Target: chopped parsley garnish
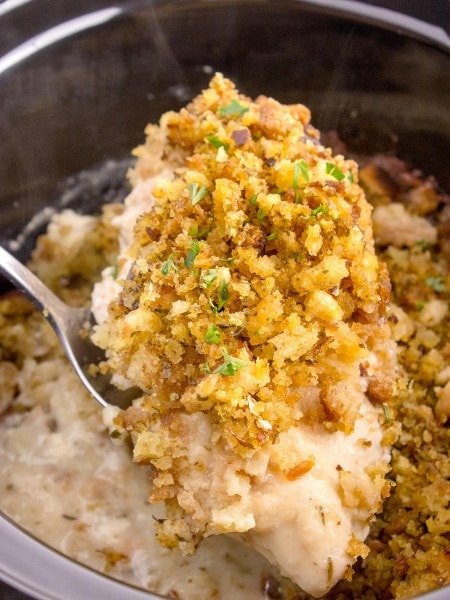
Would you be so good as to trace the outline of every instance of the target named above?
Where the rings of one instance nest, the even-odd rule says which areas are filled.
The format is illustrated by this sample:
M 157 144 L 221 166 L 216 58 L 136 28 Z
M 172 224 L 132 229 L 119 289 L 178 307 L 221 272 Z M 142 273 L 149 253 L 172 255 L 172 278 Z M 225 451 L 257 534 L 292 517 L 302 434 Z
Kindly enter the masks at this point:
M 218 299 L 217 306 L 210 298 L 209 303 L 215 315 L 223 310 L 226 303 L 229 298 L 229 292 L 226 282 L 222 281 L 219 286 L 218 293 Z
M 254 206 L 258 203 L 257 202 L 258 193 L 254 193 L 248 200 L 248 202 L 253 206 Z
M 223 106 L 219 108 L 218 112 L 220 117 L 235 116 L 241 116 L 247 112 L 250 108 L 243 106 L 238 100 L 234 99 L 227 105 Z
M 205 342 L 209 344 L 216 344 L 220 342 L 221 338 L 221 333 L 217 326 L 213 323 L 208 329 L 205 335 Z
M 176 266 L 173 261 L 174 253 L 170 254 L 167 260 L 162 264 L 161 268 L 161 272 L 164 276 L 168 275 L 170 271 L 178 272 L 178 268 Z
M 260 208 L 259 210 L 258 208 L 257 216 L 256 214 L 258 220 L 262 221 L 266 219 L 267 217 L 264 210 Z
M 200 187 L 197 183 L 194 183 L 189 185 L 188 189 L 190 194 L 192 205 L 196 205 L 199 202 L 205 197 L 208 192 L 207 187 L 204 185 Z
M 425 284 L 432 288 L 435 292 L 439 293 L 444 291 L 445 289 L 444 281 L 443 277 L 430 277 L 425 280 Z
M 292 187 L 295 191 L 299 186 L 299 176 L 301 175 L 305 182 L 309 182 L 310 178 L 309 173 L 309 167 L 307 163 L 302 159 L 294 164 L 294 170 Z
M 188 233 L 191 237 L 196 238 L 198 237 L 199 228 L 197 224 L 195 224 L 189 228 Z
M 241 368 L 248 364 L 244 361 L 230 355 L 229 354 L 227 349 L 224 345 L 222 348 L 224 362 L 211 373 L 215 374 L 218 373 L 223 375 L 230 376 L 234 375 Z
M 425 302 L 424 301 L 420 301 L 415 304 L 415 310 L 420 312 L 421 311 L 423 310 L 425 306 Z
M 350 183 L 354 183 L 354 176 L 352 172 L 350 172 L 347 177 L 347 179 L 348 179 Z
M 229 144 L 223 141 L 215 135 L 210 135 L 205 138 L 211 145 L 218 149 L 222 147 L 226 150 L 229 148 Z
M 195 224 L 188 230 L 188 234 L 192 237 L 199 240 L 204 239 L 205 239 L 212 229 L 210 226 L 206 227 L 200 230 L 197 224 Z
M 201 276 L 200 277 L 200 286 L 202 289 L 206 289 L 210 288 L 213 283 L 216 279 L 217 273 L 216 269 L 209 269 L 205 272 L 202 272 Z
M 276 232 L 272 232 L 272 233 L 266 236 L 267 241 L 271 241 L 277 239 L 278 237 L 278 233 Z
M 191 246 L 185 259 L 184 258 L 184 263 L 187 268 L 192 269 L 193 267 L 196 256 L 199 254 L 200 250 L 200 246 L 198 241 L 194 239 Z
M 225 304 L 229 297 L 229 291 L 227 285 L 224 281 L 222 281 L 219 286 L 218 305 L 218 312 L 219 312 L 223 309 Z
M 385 422 L 386 424 L 391 422 L 391 417 L 390 413 L 389 408 L 386 404 L 383 404 L 382 406 L 385 418 Z
M 330 175 L 338 181 L 341 181 L 345 179 L 345 176 L 343 172 L 337 167 L 332 163 L 328 162 L 326 164 L 326 173 Z
M 220 257 L 219 262 L 227 264 L 229 264 L 233 263 L 235 259 L 232 257 L 228 257 L 226 258 L 221 258 Z
M 428 250 L 432 248 L 433 246 L 434 245 L 430 242 L 425 240 L 421 240 L 416 243 L 417 247 L 418 245 L 423 251 Z
M 310 217 L 314 217 L 320 214 L 325 214 L 329 211 L 328 207 L 322 204 L 319 205 L 319 206 L 314 209 L 312 209 L 310 213 Z

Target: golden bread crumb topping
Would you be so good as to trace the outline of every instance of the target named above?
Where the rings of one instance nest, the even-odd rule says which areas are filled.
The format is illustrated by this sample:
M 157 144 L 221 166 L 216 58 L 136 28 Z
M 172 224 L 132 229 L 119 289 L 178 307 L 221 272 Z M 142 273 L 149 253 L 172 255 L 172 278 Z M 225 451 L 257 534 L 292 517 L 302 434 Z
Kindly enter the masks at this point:
M 148 126 L 146 143 L 134 152 L 139 158 L 131 179 L 145 178 L 151 170 L 151 159 L 174 166 L 173 178 L 160 180 L 154 187 L 148 210 L 137 219 L 130 256 L 132 263 L 118 299 L 112 303 L 108 320 L 100 327 L 94 339 L 108 350 L 110 368 L 145 391 L 143 430 L 152 418 L 159 420 L 181 410 L 188 413 L 209 412 L 221 439 L 243 456 L 271 441 L 303 418 L 324 424 L 331 430 L 352 431 L 357 412 L 347 388 L 368 372 L 364 366 L 376 345 L 390 337 L 384 316 L 391 289 L 386 269 L 375 256 L 371 225 L 371 208 L 358 184 L 357 164 L 333 153 L 319 142 L 319 132 L 311 126 L 309 110 L 302 105 L 283 105 L 263 95 L 254 101 L 237 92 L 233 84 L 218 73 L 209 86 L 183 110 L 164 114 L 158 127 Z M 393 373 L 386 369 L 378 386 L 379 370 L 368 378 L 377 402 L 387 401 L 395 389 Z M 298 388 L 319 386 L 321 406 L 305 415 L 298 408 Z M 132 428 L 140 419 L 135 415 Z

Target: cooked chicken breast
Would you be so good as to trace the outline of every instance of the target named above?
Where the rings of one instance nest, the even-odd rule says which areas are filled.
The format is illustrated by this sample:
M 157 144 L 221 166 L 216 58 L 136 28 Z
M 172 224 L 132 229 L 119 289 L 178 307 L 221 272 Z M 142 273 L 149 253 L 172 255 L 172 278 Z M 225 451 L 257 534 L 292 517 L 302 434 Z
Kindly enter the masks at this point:
M 370 208 L 359 185 L 357 165 L 321 145 L 318 131 L 311 126 L 309 110 L 301 105 L 284 106 L 265 96 L 253 101 L 237 92 L 231 82 L 216 74 L 209 87 L 185 109 L 163 115 L 159 126 L 148 126 L 146 144 L 136 149 L 137 163 L 130 176 L 133 188 L 117 221 L 121 250 L 116 274 L 109 268 L 93 293 L 93 306 L 98 322 L 93 340 L 107 351 L 108 363 L 119 385 L 138 385 L 143 396 L 126 411 L 107 410 L 113 438 L 131 434 L 136 462 L 154 466 L 149 500 L 166 504 L 166 517 L 156 524 L 157 537 L 166 546 L 191 553 L 204 536 L 229 533 L 258 550 L 304 590 L 318 598 L 343 577 L 350 577 L 353 561 L 369 552 L 364 543 L 372 519 L 389 493 L 389 443 L 383 425 L 392 418 L 397 376 L 394 345 L 385 318 L 390 288 L 386 270 L 374 254 Z

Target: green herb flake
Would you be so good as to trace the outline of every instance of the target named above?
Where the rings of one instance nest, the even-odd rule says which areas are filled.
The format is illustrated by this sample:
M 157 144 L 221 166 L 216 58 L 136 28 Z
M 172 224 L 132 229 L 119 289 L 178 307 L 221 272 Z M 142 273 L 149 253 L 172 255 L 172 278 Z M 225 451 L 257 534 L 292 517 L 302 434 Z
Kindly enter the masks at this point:
M 184 258 L 184 263 L 187 268 L 192 269 L 195 261 L 196 256 L 199 254 L 200 250 L 200 246 L 198 241 L 194 239 L 191 246 L 185 259 Z
M 424 301 L 420 301 L 415 304 L 415 310 L 420 312 L 421 311 L 423 310 L 425 306 L 425 302 Z
M 260 208 L 259 210 L 258 208 L 257 216 L 256 214 L 258 220 L 261 221 L 262 221 L 268 218 L 267 217 L 266 214 L 264 210 Z
M 256 206 L 257 202 L 257 198 L 259 194 L 258 193 L 254 193 L 249 199 L 248 197 L 248 201 L 252 206 Z
M 354 176 L 352 172 L 350 172 L 347 177 L 347 178 L 350 183 L 354 183 Z
M 205 342 L 209 344 L 216 344 L 220 342 L 221 338 L 221 333 L 217 326 L 213 323 L 208 329 L 205 335 Z
M 222 281 L 219 286 L 218 293 L 218 300 L 217 305 L 209 298 L 209 303 L 212 310 L 215 315 L 223 310 L 226 303 L 229 298 L 229 292 L 226 282 Z
M 385 404 L 382 405 L 382 406 L 385 418 L 385 424 L 387 424 L 391 422 L 391 417 L 389 407 Z
M 161 268 L 161 272 L 164 276 L 168 275 L 170 271 L 178 272 L 178 268 L 176 266 L 173 261 L 174 253 L 170 254 L 167 260 L 162 264 Z
M 421 240 L 416 243 L 417 247 L 418 246 L 424 251 L 431 249 L 433 246 L 434 245 L 430 242 L 425 240 Z
M 189 192 L 191 199 L 192 205 L 196 205 L 199 202 L 207 195 L 208 191 L 206 186 L 204 185 L 200 187 L 197 183 L 193 183 L 188 186 Z
M 212 227 L 209 226 L 199 231 L 197 238 L 197 239 L 202 240 L 202 239 L 204 240 L 212 230 Z
M 309 182 L 310 178 L 309 171 L 309 167 L 307 163 L 302 159 L 294 164 L 294 171 L 292 187 L 295 191 L 299 186 L 299 180 L 300 174 L 305 182 Z
M 310 217 L 315 217 L 319 215 L 320 214 L 324 214 L 328 213 L 328 207 L 322 204 L 320 205 L 314 209 L 312 209 L 310 213 Z
M 225 304 L 229 298 L 229 291 L 227 285 L 224 281 L 222 281 L 219 286 L 218 301 L 218 312 L 219 312 L 224 309 Z
M 278 237 L 278 233 L 276 232 L 272 232 L 272 233 L 266 236 L 267 241 L 271 241 L 277 239 Z
M 200 240 L 205 239 L 212 229 L 210 226 L 206 227 L 200 230 L 197 224 L 194 224 L 188 231 L 188 233 L 192 238 Z
M 445 290 L 445 286 L 443 277 L 430 277 L 425 280 L 425 284 L 432 288 L 435 292 L 440 293 L 444 291 Z
M 235 116 L 242 117 L 250 108 L 243 106 L 238 100 L 234 99 L 227 105 L 221 106 L 218 111 L 219 117 L 230 117 Z
M 223 141 L 215 135 L 210 135 L 205 138 L 211 145 L 217 149 L 218 149 L 222 147 L 226 150 L 229 148 L 229 144 Z
M 343 172 L 337 167 L 332 163 L 328 162 L 326 164 L 326 173 L 334 178 L 338 181 L 341 181 L 345 179 L 345 176 Z
M 221 258 L 220 257 L 219 262 L 227 264 L 229 264 L 233 263 L 235 259 L 233 257 L 229 257 L 227 258 Z
M 199 229 L 197 224 L 196 224 L 189 228 L 188 233 L 191 237 L 196 238 L 197 238 Z
M 206 289 L 210 288 L 213 283 L 216 279 L 217 273 L 216 269 L 209 269 L 205 272 L 202 272 L 201 276 L 200 277 L 200 288 L 205 289 Z
M 244 361 L 230 355 L 229 354 L 227 349 L 224 345 L 222 348 L 224 363 L 211 372 L 214 374 L 221 374 L 227 376 L 231 376 L 235 375 L 238 370 L 248 364 Z

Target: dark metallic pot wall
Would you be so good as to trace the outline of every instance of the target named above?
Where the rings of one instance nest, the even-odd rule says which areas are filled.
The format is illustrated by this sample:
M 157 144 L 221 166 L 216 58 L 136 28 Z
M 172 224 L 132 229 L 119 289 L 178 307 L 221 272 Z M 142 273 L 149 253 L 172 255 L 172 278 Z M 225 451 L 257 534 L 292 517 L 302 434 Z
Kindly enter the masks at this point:
M 449 78 L 450 55 L 443 49 L 396 32 L 391 24 L 387 30 L 359 16 L 355 23 L 338 12 L 306 3 L 287 0 L 206 0 L 165 2 L 122 2 L 120 11 L 103 1 L 63 2 L 35 0 L 0 17 L 0 133 L 0 237 L 12 239 L 38 210 L 58 199 L 58 184 L 66 177 L 107 159 L 125 157 L 131 148 L 142 140 L 144 123 L 157 120 L 162 111 L 179 107 L 207 84 L 212 72 L 218 70 L 235 80 L 241 90 L 251 95 L 263 93 L 287 102 L 303 102 L 313 109 L 313 123 L 322 130 L 337 129 L 350 148 L 359 151 L 394 151 L 438 178 L 445 187 L 450 188 L 450 173 L 445 159 L 450 141 Z M 29 49 L 19 45 L 33 38 L 38 51 L 22 59 Z M 82 208 L 89 210 L 100 200 L 89 197 Z M 30 251 L 26 244 L 23 255 Z

